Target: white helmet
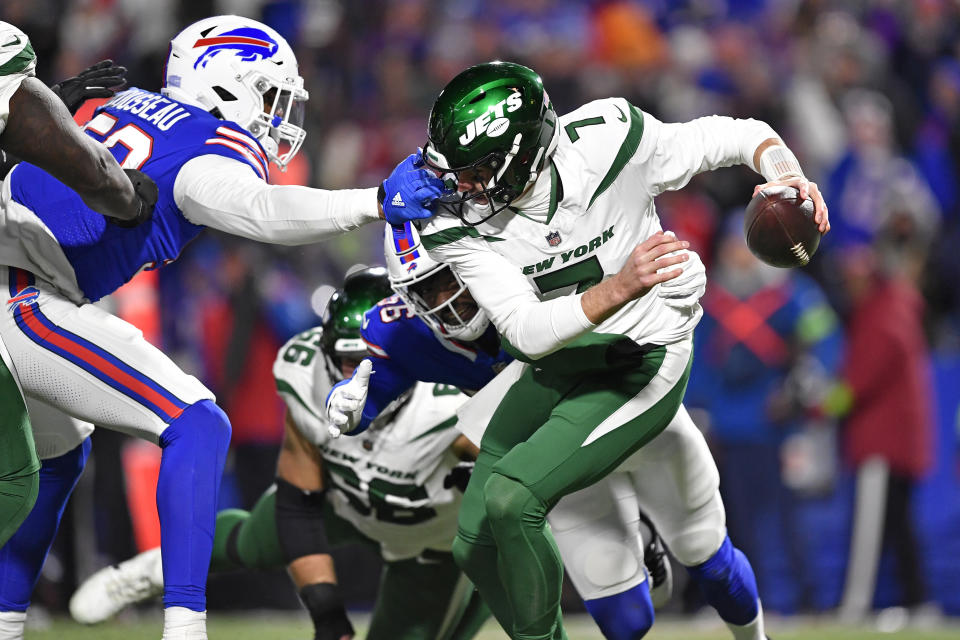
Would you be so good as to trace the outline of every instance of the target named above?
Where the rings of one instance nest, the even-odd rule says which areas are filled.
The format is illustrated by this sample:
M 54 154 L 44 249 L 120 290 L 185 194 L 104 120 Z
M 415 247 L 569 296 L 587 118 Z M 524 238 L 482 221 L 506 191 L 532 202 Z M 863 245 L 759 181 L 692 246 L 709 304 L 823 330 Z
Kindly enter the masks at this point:
M 400 226 L 385 225 L 384 242 L 384 252 L 390 284 L 394 291 L 440 336 L 465 341 L 479 340 L 489 325 L 489 320 L 485 312 L 478 307 L 472 316 L 465 319 L 456 309 L 455 301 L 468 290 L 457 272 L 447 264 L 434 261 L 421 246 L 419 234 L 409 221 Z M 451 278 L 456 288 L 450 297 L 432 307 L 420 293 L 427 279 L 444 276 Z
M 293 51 L 283 37 L 266 25 L 248 18 L 228 15 L 208 18 L 188 26 L 171 41 L 161 93 L 169 98 L 205 109 L 220 119 L 235 121 L 261 142 L 269 158 L 282 170 L 300 149 L 306 134 L 302 127 L 304 102 L 308 99 Z M 289 150 L 278 156 L 280 141 L 289 143 Z

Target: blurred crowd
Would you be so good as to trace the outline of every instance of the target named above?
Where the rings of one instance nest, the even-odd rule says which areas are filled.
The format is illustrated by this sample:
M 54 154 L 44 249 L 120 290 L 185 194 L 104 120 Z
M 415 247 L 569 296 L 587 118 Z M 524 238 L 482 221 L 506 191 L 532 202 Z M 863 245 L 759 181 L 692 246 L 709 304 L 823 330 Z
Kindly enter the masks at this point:
M 960 614 L 957 583 L 941 582 L 930 565 L 940 558 L 927 547 L 938 530 L 960 545 L 960 507 L 954 497 L 941 520 L 919 517 L 918 489 L 935 476 L 943 481 L 933 493 L 957 486 L 956 433 L 939 425 L 957 423 L 960 339 L 960 164 L 960 3 L 940 0 L 363 0 L 3 0 L 0 17 L 26 30 L 38 54 L 40 78 L 53 82 L 108 56 L 127 66 L 131 85 L 158 88 L 168 41 L 183 25 L 212 14 L 236 13 L 265 21 L 285 36 L 296 51 L 309 92 L 306 145 L 280 181 L 329 188 L 375 186 L 403 158 L 425 142 L 427 113 L 441 87 L 465 65 L 496 58 L 524 63 L 539 71 L 559 114 L 595 98 L 622 96 L 664 121 L 682 121 L 713 113 L 766 120 L 780 133 L 826 196 L 833 227 L 811 265 L 802 271 L 773 270 L 752 259 L 742 240 L 742 211 L 760 177 L 744 167 L 700 175 L 682 192 L 664 194 L 657 203 L 666 227 L 693 242 L 711 273 L 688 403 L 711 438 L 721 469 L 732 537 L 755 563 L 765 606 L 785 613 L 842 606 L 853 615 L 871 605 L 884 541 L 893 548 L 893 591 L 877 601 L 918 606 L 937 598 L 947 610 Z M 378 227 L 305 249 L 263 247 L 210 234 L 159 275 L 157 339 L 216 390 L 233 421 L 238 503 L 269 484 L 283 410 L 272 393 L 269 365 L 278 345 L 294 332 L 317 323 L 328 289 L 353 262 L 381 263 Z

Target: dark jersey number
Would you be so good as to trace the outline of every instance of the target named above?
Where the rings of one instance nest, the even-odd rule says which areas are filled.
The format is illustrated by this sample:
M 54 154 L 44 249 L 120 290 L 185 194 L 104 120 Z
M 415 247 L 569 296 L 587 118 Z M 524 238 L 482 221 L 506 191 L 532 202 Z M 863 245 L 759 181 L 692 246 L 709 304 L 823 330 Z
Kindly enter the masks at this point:
M 602 267 L 596 255 L 590 258 L 544 275 L 535 277 L 534 282 L 542 294 L 577 284 L 576 293 L 581 293 L 603 280 L 604 275 Z

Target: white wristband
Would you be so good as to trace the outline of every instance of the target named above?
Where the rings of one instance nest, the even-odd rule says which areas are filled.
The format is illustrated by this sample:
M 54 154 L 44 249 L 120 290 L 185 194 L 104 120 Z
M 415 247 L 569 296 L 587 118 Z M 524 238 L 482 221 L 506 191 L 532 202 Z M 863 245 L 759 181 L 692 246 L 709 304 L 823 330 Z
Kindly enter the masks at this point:
M 790 149 L 783 145 L 775 145 L 767 148 L 761 153 L 757 169 L 768 183 L 790 177 L 805 177 L 796 157 Z

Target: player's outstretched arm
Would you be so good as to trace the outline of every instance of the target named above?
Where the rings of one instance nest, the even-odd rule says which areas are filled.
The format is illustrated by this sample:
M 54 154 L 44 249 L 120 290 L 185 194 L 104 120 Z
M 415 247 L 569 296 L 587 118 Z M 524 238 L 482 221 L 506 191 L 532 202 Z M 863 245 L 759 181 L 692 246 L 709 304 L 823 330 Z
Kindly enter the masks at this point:
M 181 167 L 174 184 L 174 200 L 189 221 L 253 240 L 284 245 L 300 245 L 318 242 L 381 219 L 376 188 L 327 190 L 291 185 L 271 185 L 265 182 L 244 163 L 234 159 L 213 155 L 204 155 L 192 159 Z
M 645 174 L 645 181 L 652 186 L 653 195 L 684 187 L 693 176 L 700 172 L 738 164 L 746 165 L 762 175 L 766 182 L 754 191 L 771 186 L 794 186 L 805 196 L 814 200 L 815 218 L 822 234 L 829 230 L 827 208 L 816 184 L 806 179 L 796 157 L 772 128 L 765 122 L 753 119 L 740 119 L 723 116 L 708 116 L 681 123 L 662 123 L 652 116 L 645 114 L 645 126 L 653 135 L 645 135 L 632 162 L 634 167 Z
M 6 126 L 0 139 L 0 147 L 23 160 L 30 162 L 45 170 L 79 194 L 88 206 L 101 214 L 120 220 L 133 220 L 143 213 L 144 205 L 131 182 L 106 148 L 84 134 L 74 122 L 61 100 L 41 82 L 34 78 L 25 78 L 10 100 L 10 112 Z

